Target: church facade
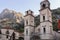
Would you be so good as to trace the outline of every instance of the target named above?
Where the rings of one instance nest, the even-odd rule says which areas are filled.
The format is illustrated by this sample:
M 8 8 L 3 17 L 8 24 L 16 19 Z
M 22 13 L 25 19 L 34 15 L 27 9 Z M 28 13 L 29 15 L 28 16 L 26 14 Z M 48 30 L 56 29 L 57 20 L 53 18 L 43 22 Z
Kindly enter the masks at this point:
M 50 9 L 50 2 L 47 0 L 45 0 L 41 2 L 40 5 L 39 16 L 40 14 L 40 25 L 36 27 L 35 28 L 34 22 L 34 18 L 33 11 L 30 10 L 26 11 L 26 15 L 24 17 L 24 25 L 25 23 L 24 32 L 24 40 L 53 40 L 54 38 L 53 37 L 53 33 L 52 20 L 52 13 Z
M 36 28 L 34 22 L 34 18 L 33 11 L 29 10 L 25 12 L 26 14 L 24 17 L 24 33 L 21 33 L 16 30 L 13 29 L 8 27 L 3 27 L 5 28 L 0 29 L 0 40 L 19 40 L 19 37 L 23 39 L 20 40 L 54 40 L 53 32 L 52 19 L 52 13 L 50 7 L 50 2 L 47 0 L 45 0 L 41 2 L 40 5 L 39 16 L 40 14 L 40 26 L 39 24 Z

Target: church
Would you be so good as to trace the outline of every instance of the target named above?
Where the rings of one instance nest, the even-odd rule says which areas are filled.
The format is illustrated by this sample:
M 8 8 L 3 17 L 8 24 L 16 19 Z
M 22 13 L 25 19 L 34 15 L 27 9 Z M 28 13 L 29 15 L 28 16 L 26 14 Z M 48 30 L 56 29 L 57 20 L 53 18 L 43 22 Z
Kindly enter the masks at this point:
M 24 36 L 21 36 L 20 32 L 17 31 L 13 29 L 8 27 L 4 27 L 3 29 L 0 29 L 0 40 L 18 40 L 20 36 L 21 37 L 25 38 L 21 40 L 54 40 L 53 31 L 52 18 L 52 13 L 50 7 L 50 2 L 47 0 L 43 0 L 40 4 L 39 14 L 40 16 L 40 26 L 39 24 L 36 28 L 35 26 L 34 19 L 34 15 L 33 14 L 34 12 L 30 10 L 28 10 L 25 12 L 26 14 L 24 17 L 24 33 L 21 34 Z M 2 34 L 2 35 L 1 36 L 1 34 Z M 5 34 L 7 35 L 4 35 Z M 2 38 L 1 39 L 1 37 L 2 37 Z
M 40 14 L 40 25 L 36 27 L 35 28 L 34 22 L 34 18 L 33 11 L 30 10 L 26 11 L 26 15 L 24 17 L 24 25 L 25 23 L 24 28 L 24 40 L 54 40 L 53 33 L 52 18 L 52 13 L 50 7 L 50 2 L 47 0 L 45 0 L 41 2 L 40 5 L 39 16 Z

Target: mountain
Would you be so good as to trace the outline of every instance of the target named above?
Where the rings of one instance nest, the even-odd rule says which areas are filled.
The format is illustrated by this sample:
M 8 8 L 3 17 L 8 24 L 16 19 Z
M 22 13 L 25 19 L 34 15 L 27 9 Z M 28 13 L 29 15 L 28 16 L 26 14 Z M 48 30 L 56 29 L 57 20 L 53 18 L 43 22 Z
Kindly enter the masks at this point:
M 7 18 L 11 18 L 9 19 L 13 18 L 14 15 L 13 14 L 9 9 L 5 9 L 1 12 L 0 17 L 2 19 Z
M 15 29 L 23 27 L 24 26 L 20 26 L 24 24 L 23 21 L 23 16 L 21 12 L 17 12 L 13 10 L 10 10 L 6 8 L 6 9 L 3 10 L 0 14 L 0 27 L 8 27 L 6 26 L 11 27 Z
M 22 22 L 23 17 L 22 13 L 14 11 L 15 10 L 10 10 L 6 8 L 6 9 L 3 10 L 0 15 L 0 20 L 7 19 L 5 20 L 11 19 L 9 20 L 14 20 L 19 23 L 20 23 L 21 20 Z
M 54 9 L 53 8 L 52 13 L 54 17 L 55 15 L 56 19 L 60 19 L 60 8 L 56 8 L 58 9 Z

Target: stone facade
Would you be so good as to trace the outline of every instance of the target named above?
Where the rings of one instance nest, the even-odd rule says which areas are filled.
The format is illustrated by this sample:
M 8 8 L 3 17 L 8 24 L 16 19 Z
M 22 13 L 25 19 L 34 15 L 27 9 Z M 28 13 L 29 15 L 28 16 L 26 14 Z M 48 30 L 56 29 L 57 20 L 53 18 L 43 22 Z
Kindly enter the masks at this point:
M 24 36 L 25 34 L 24 38 L 26 39 L 23 40 L 30 40 L 31 35 L 34 31 L 34 17 L 32 16 L 32 12 L 33 11 L 30 10 L 26 11 L 26 14 L 24 20 L 25 20 L 24 24 L 25 22 L 24 32 Z
M 40 3 L 41 9 L 39 10 L 40 14 L 40 25 L 38 27 L 34 27 L 34 20 L 33 11 L 30 10 L 26 11 L 26 15 L 24 16 L 25 18 L 24 19 L 25 23 L 24 32 L 24 40 L 53 40 L 54 38 L 53 37 L 53 33 L 52 20 L 52 13 L 50 9 L 50 2 L 47 0 L 45 0 Z M 34 38 L 31 38 L 32 37 Z
M 24 17 L 24 31 L 23 35 L 24 35 L 23 38 L 24 36 L 24 40 L 54 40 L 53 36 L 53 32 L 52 21 L 52 13 L 50 9 L 50 2 L 47 0 L 45 0 L 40 3 L 41 8 L 40 6 L 41 9 L 39 11 L 40 15 L 39 13 L 40 17 L 40 25 L 36 27 L 35 28 L 34 22 L 34 18 L 33 11 L 30 10 L 26 11 L 26 15 Z M 14 40 L 12 37 L 14 36 L 11 34 L 16 34 L 14 35 L 15 39 L 19 39 L 19 37 L 22 37 L 22 35 L 18 32 L 10 28 L 3 28 L 1 29 L 0 30 L 1 30 L 0 33 L 0 40 L 10 40 L 8 39 L 13 40 Z
M 12 29 L 8 28 L 4 28 L 0 29 L 0 40 L 13 40 L 13 35 L 14 35 L 15 39 L 19 39 L 20 35 L 19 37 L 19 32 L 16 31 Z M 14 33 L 14 34 L 13 34 L 13 33 Z

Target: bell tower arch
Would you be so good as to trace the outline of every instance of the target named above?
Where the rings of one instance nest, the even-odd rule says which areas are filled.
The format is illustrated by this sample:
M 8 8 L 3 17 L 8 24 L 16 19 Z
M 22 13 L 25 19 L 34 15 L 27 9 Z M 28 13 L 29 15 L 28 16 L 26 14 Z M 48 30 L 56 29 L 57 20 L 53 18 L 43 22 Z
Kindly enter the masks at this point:
M 53 34 L 52 36 L 53 31 L 52 22 L 52 13 L 50 9 L 50 2 L 47 0 L 45 0 L 40 3 L 41 9 L 39 10 L 40 14 L 40 32 L 41 36 L 40 34 L 41 40 L 53 40 Z
M 24 17 L 24 25 L 25 23 L 24 32 L 24 40 L 30 40 L 31 37 L 33 32 L 34 32 L 34 20 L 33 11 L 29 10 L 25 12 L 26 14 Z

